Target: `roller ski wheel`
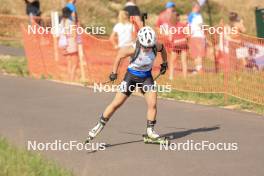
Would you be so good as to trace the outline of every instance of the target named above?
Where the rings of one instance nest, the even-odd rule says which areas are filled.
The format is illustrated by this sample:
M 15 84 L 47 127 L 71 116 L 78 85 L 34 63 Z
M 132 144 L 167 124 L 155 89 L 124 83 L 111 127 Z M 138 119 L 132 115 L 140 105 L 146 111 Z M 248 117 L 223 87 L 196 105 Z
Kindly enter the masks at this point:
M 85 144 L 92 143 L 90 142 L 94 139 L 92 138 L 94 137 L 88 136 L 84 143 Z
M 150 138 L 149 136 L 145 134 L 144 136 L 143 134 L 143 140 L 145 144 L 169 144 L 169 140 L 165 137 L 154 138 Z

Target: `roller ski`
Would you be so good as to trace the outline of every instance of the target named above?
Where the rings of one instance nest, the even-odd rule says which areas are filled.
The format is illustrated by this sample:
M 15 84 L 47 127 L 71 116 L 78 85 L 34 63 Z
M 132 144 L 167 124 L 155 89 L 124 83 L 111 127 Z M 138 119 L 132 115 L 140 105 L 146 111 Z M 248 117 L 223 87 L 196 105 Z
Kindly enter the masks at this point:
M 84 144 L 91 143 L 91 142 L 103 129 L 105 125 L 108 120 L 108 119 L 101 117 L 100 120 L 96 125 L 96 126 L 89 131 L 88 136 L 85 141 Z
M 143 135 L 143 140 L 145 144 L 169 144 L 169 140 L 165 137 L 162 137 L 155 132 L 154 130 L 154 126 L 156 122 L 157 121 L 148 121 L 146 134 Z
M 153 138 L 148 137 L 145 133 L 145 135 L 143 135 L 143 139 L 145 144 L 169 144 L 169 140 L 165 137 Z

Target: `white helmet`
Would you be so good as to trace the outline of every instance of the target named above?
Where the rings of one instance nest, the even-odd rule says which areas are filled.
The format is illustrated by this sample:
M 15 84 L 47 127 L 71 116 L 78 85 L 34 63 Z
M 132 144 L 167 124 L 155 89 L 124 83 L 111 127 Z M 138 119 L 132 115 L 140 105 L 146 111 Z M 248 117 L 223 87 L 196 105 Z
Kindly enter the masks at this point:
M 138 39 L 138 40 L 142 46 L 147 47 L 153 47 L 156 43 L 156 36 L 155 32 L 151 27 L 147 26 L 142 28 L 141 28 L 138 33 L 137 35 Z

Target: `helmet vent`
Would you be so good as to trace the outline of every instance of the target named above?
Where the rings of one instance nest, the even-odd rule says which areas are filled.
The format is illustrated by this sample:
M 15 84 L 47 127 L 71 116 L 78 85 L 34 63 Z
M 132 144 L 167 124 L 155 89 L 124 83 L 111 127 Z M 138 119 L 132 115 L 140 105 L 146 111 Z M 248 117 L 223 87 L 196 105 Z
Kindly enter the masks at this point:
M 152 39 L 152 33 L 149 33 L 151 37 Z

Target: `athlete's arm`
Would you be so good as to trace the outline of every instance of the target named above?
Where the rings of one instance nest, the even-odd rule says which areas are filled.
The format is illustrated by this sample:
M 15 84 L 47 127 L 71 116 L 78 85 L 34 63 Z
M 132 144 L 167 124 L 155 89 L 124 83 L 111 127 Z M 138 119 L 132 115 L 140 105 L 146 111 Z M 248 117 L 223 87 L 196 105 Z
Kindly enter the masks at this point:
M 116 50 L 118 47 L 118 45 L 116 41 L 117 35 L 117 33 L 116 32 L 112 32 L 112 34 L 111 34 L 109 39 L 110 41 L 113 45 Z
M 117 73 L 118 69 L 121 59 L 128 57 L 133 55 L 135 51 L 135 48 L 132 46 L 128 47 L 125 47 L 120 49 L 117 55 L 114 63 L 112 72 L 116 74 Z
M 157 51 L 162 53 L 161 54 L 161 55 L 163 63 L 167 63 L 167 53 L 165 48 L 163 44 L 159 43 L 157 43 Z
M 72 14 L 72 18 L 76 24 L 78 21 L 78 16 L 76 12 L 73 12 Z

